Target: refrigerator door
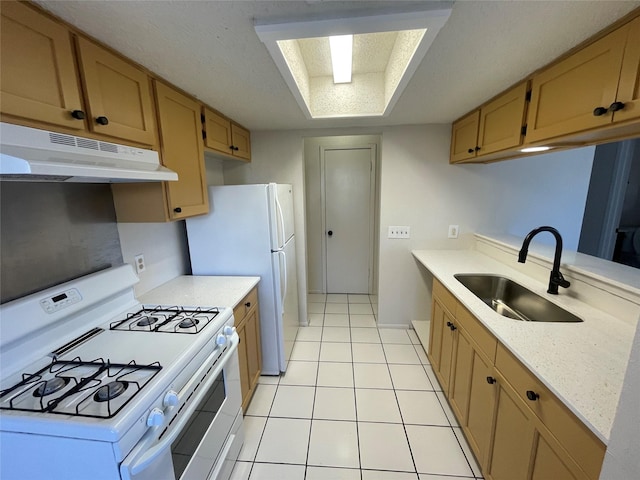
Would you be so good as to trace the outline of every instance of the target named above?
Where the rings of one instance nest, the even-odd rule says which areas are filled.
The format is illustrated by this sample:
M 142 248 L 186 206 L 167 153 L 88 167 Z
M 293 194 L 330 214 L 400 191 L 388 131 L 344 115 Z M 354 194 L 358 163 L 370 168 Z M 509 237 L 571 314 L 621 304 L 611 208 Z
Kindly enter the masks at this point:
M 275 184 L 273 183 L 269 185 L 269 198 L 273 230 L 272 231 L 272 250 L 278 250 L 283 248 L 285 244 L 294 234 L 294 217 L 292 185 L 286 184 Z
M 281 315 L 276 313 L 276 299 L 280 297 L 280 287 L 274 281 L 271 240 L 270 206 L 267 184 L 256 185 L 222 186 L 209 188 L 210 213 L 203 216 L 188 218 L 186 222 L 192 271 L 192 275 L 216 275 L 257 276 L 261 278 L 258 288 L 262 344 L 262 372 L 266 375 L 278 375 L 280 371 L 280 357 L 283 356 L 281 336 L 279 337 Z
M 279 330 L 279 343 L 284 348 L 280 348 L 281 355 L 279 359 L 281 372 L 285 372 L 293 349 L 299 326 L 298 309 L 298 298 L 295 253 L 295 237 L 291 237 L 282 250 L 274 252 L 272 258 L 273 262 L 274 284 L 277 285 L 276 314 L 282 321 L 278 322 Z

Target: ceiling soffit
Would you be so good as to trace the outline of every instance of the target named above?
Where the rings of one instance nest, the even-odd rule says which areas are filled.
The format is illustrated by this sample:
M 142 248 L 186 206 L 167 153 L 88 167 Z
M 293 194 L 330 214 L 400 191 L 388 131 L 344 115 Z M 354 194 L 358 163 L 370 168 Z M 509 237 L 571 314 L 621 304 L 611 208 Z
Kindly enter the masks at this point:
M 419 65 L 438 32 L 446 22 L 451 9 L 438 9 L 396 14 L 254 26 L 256 32 L 269 51 L 296 100 L 307 118 L 363 117 L 386 116 L 390 113 L 407 83 Z M 354 34 L 352 83 L 333 84 L 328 35 Z

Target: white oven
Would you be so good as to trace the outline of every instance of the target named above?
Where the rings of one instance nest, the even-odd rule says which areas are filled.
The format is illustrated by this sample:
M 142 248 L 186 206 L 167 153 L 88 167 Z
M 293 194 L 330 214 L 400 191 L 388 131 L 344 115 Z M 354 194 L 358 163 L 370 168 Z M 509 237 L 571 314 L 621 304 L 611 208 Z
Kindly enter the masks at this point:
M 137 279 L 128 265 L 97 273 L 0 306 L 0 475 L 3 480 L 23 479 L 186 480 L 228 480 L 243 441 L 240 383 L 237 349 L 239 339 L 234 327 L 232 312 L 229 308 L 139 305 L 131 288 Z

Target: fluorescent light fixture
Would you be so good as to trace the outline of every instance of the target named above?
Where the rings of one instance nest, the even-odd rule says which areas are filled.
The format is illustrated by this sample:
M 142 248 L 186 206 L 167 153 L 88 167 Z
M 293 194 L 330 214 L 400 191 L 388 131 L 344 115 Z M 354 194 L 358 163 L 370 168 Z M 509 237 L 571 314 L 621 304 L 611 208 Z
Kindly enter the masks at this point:
M 553 147 L 547 146 L 541 146 L 537 147 L 530 147 L 521 149 L 520 151 L 524 153 L 529 153 L 546 151 L 551 149 Z
M 329 37 L 334 83 L 351 83 L 352 79 L 352 57 L 353 35 L 342 35 L 338 36 L 331 36 Z

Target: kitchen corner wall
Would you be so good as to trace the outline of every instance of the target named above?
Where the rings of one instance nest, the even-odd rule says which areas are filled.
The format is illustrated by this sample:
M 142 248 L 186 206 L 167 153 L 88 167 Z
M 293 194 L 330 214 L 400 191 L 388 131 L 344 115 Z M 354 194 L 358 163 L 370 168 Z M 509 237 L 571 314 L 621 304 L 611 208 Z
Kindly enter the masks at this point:
M 472 247 L 474 231 L 508 233 L 521 236 L 539 224 L 551 224 L 560 229 L 570 249 L 573 242 L 577 245 L 593 156 L 593 147 L 530 157 L 487 165 L 448 165 L 451 125 L 417 125 L 377 128 L 325 129 L 298 131 L 252 132 L 252 161 L 249 165 L 238 162 L 224 162 L 224 179 L 226 184 L 264 183 L 269 182 L 289 183 L 294 184 L 299 288 L 301 298 L 306 292 L 306 250 L 304 176 L 304 137 L 355 135 L 381 135 L 380 257 L 379 262 L 379 325 L 407 326 L 411 320 L 426 320 L 429 316 L 431 278 L 414 260 L 410 252 L 414 249 L 459 249 Z M 411 238 L 407 240 L 385 238 L 388 225 L 411 225 Z M 447 231 L 450 224 L 460 225 L 460 239 L 447 239 Z

